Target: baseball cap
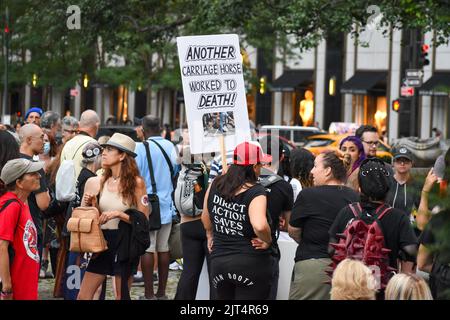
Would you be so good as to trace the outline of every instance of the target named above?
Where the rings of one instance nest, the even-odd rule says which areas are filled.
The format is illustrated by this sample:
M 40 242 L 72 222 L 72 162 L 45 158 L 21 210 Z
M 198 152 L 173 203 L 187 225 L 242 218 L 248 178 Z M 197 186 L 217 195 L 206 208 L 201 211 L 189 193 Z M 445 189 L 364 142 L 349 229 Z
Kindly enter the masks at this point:
M 44 167 L 44 162 L 37 162 L 31 161 L 27 159 L 21 158 L 9 160 L 2 169 L 0 179 L 7 185 L 13 182 L 21 177 L 27 173 L 32 173 L 36 172 L 40 170 Z
M 237 165 L 244 165 L 242 166 L 252 165 L 260 163 L 269 163 L 273 160 L 271 156 L 263 153 L 262 149 L 259 145 L 254 142 L 250 143 L 251 142 L 243 142 L 236 146 L 234 152 L 233 163 Z
M 411 161 L 413 161 L 413 156 L 411 152 L 404 146 L 399 146 L 394 152 L 393 159 L 395 160 L 399 158 L 405 158 Z

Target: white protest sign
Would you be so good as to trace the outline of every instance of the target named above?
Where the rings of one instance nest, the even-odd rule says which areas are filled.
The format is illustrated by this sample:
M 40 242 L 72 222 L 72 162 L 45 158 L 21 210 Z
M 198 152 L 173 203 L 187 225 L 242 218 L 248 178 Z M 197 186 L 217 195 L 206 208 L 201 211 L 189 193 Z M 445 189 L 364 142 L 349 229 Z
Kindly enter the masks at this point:
M 221 35 L 177 37 L 177 42 L 186 112 L 189 131 L 191 154 L 216 152 L 220 150 L 219 137 L 224 134 L 226 149 L 233 150 L 236 145 L 244 141 L 250 141 L 250 131 L 243 74 L 242 59 L 240 52 L 239 40 L 236 34 Z

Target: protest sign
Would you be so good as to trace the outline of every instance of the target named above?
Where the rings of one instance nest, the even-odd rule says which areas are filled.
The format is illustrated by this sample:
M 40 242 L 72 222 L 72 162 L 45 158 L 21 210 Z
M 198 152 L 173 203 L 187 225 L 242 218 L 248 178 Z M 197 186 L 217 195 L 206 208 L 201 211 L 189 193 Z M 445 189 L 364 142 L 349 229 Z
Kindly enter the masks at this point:
M 232 150 L 239 142 L 250 141 L 250 131 L 243 74 L 242 60 L 238 36 L 234 34 L 222 35 L 190 36 L 177 38 L 177 42 L 186 112 L 189 131 L 190 148 L 193 154 L 214 152 L 221 151 L 220 140 L 223 136 L 226 150 Z

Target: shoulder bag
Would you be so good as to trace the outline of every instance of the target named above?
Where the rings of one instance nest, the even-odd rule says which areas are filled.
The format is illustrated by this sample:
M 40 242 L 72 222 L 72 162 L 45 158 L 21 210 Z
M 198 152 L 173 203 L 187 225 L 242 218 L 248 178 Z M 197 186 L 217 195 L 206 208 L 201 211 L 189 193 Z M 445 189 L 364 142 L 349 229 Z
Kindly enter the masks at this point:
M 148 165 L 149 169 L 152 188 L 152 193 L 148 194 L 148 199 L 151 206 L 151 212 L 149 218 L 149 230 L 152 231 L 161 229 L 161 222 L 160 207 L 159 198 L 157 194 L 156 181 L 155 183 L 154 172 L 152 162 L 151 153 L 150 155 L 149 145 L 147 141 L 143 141 L 146 150 Z

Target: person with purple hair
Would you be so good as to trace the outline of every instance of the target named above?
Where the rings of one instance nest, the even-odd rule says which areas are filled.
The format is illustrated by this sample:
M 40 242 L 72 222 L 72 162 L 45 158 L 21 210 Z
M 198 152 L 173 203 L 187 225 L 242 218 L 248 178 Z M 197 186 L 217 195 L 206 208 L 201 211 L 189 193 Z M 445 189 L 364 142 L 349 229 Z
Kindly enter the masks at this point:
M 364 147 L 359 137 L 353 136 L 348 136 L 341 141 L 339 148 L 343 157 L 344 164 L 346 165 L 347 171 L 347 179 L 346 186 L 349 187 L 358 192 L 359 188 L 358 179 L 357 180 L 360 165 L 362 161 L 367 157 L 364 151 Z

